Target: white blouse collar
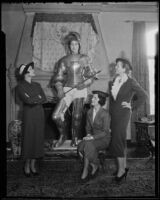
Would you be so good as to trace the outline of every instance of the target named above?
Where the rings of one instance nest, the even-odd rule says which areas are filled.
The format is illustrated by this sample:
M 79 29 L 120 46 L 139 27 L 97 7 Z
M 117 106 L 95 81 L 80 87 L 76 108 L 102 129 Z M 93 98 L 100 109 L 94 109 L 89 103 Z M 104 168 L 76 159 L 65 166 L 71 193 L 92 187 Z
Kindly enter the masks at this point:
M 111 91 L 113 98 L 116 100 L 117 95 L 120 89 L 124 82 L 125 83 L 127 81 L 128 77 L 125 73 L 123 76 L 124 77 L 117 76 L 114 81 L 112 86 Z

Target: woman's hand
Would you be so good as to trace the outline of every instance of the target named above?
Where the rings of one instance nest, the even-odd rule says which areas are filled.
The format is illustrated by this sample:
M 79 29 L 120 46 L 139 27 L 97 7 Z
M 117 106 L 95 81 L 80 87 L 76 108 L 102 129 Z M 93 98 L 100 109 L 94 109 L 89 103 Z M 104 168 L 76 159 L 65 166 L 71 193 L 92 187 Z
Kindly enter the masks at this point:
M 37 96 L 41 99 L 42 98 L 41 95 L 39 95 Z
M 83 137 L 83 140 L 93 140 L 95 138 L 90 134 L 89 134 L 85 137 Z
M 47 100 L 47 102 L 52 102 L 54 100 L 53 96 L 46 96 Z
M 123 101 L 121 105 L 124 107 L 122 108 L 127 108 L 131 109 L 131 103 L 129 101 L 129 103 L 125 101 Z

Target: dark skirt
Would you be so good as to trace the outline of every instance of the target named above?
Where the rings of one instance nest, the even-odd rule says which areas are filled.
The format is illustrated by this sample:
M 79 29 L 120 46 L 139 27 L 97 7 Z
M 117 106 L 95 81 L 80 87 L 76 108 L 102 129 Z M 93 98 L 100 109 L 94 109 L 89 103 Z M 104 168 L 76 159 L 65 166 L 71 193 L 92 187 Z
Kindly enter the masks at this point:
M 111 155 L 115 157 L 124 157 L 125 155 L 126 150 L 127 146 L 126 142 L 127 132 L 127 127 L 129 122 L 130 116 L 130 110 L 128 109 L 122 109 L 124 110 L 120 112 L 116 112 L 112 113 L 111 118 L 111 140 L 110 147 L 109 147 Z
M 92 163 L 99 165 L 98 153 L 100 150 L 104 150 L 107 149 L 108 146 L 110 142 L 110 137 L 106 136 L 104 137 L 99 139 L 91 140 L 82 140 L 78 145 L 78 151 Z
M 42 105 L 28 106 L 24 106 L 23 121 L 24 126 L 23 127 L 22 150 L 22 155 L 24 159 L 30 159 L 39 158 L 44 156 L 44 130 L 45 122 L 44 111 Z

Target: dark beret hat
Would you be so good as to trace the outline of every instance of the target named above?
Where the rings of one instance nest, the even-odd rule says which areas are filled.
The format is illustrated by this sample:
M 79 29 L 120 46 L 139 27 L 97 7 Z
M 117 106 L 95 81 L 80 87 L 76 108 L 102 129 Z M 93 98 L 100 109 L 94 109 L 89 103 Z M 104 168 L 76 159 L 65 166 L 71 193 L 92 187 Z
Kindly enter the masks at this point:
M 92 91 L 93 94 L 97 94 L 104 98 L 108 97 L 109 95 L 109 94 L 102 91 L 96 90 Z
M 127 64 L 131 71 L 133 70 L 133 69 L 130 62 L 126 59 L 124 58 L 117 58 L 116 61 L 116 63 L 120 61 L 121 62 L 125 64 Z

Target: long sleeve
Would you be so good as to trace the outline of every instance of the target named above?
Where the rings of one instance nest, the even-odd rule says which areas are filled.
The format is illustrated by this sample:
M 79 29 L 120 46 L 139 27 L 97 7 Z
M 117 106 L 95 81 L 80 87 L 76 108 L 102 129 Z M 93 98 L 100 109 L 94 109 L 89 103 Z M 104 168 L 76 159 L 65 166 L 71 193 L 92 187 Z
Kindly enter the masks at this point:
M 92 128 L 89 118 L 89 113 L 87 113 L 86 127 L 86 133 L 88 134 L 92 134 Z
M 41 86 L 40 89 L 40 94 L 42 98 L 41 100 L 43 101 L 41 102 L 42 104 L 48 101 L 47 100 L 47 99 L 43 90 Z
M 34 93 L 33 91 L 27 89 L 21 84 L 19 84 L 17 88 L 17 91 L 20 98 L 25 104 L 35 105 L 36 104 L 41 104 L 45 102 L 46 100 L 46 98 L 43 91 L 42 90 L 41 86 L 39 84 L 40 90 L 40 92 L 36 93 L 38 92 Z
M 132 88 L 135 93 L 136 97 L 137 98 L 134 98 L 133 104 L 132 108 L 133 110 L 138 108 L 147 100 L 148 96 L 147 92 L 142 88 L 136 80 L 132 79 Z
M 107 135 L 109 136 L 109 130 L 108 117 L 106 112 L 104 115 L 103 113 L 103 118 L 101 119 L 102 121 L 102 127 L 100 131 L 95 131 L 97 130 L 94 131 L 95 135 L 94 133 L 94 139 L 97 139 L 102 138 Z M 97 134 L 95 133 L 97 132 Z
M 109 125 L 108 118 L 109 120 L 109 115 L 102 107 L 98 112 L 95 117 L 94 122 L 92 122 L 93 112 L 93 110 L 89 110 L 87 114 L 86 129 L 86 133 L 91 135 L 95 138 L 94 139 L 104 138 L 102 137 L 108 136 L 110 137 Z

